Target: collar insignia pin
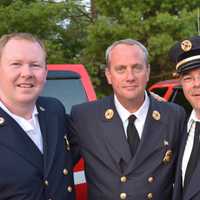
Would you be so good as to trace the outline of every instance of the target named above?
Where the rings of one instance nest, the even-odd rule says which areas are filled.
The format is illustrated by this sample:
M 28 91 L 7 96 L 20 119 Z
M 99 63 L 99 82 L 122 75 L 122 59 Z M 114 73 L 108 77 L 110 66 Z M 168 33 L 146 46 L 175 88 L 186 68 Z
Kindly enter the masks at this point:
M 41 106 L 39 107 L 41 111 L 46 111 L 44 110 L 46 109 Z
M 4 125 L 5 121 L 6 120 L 2 117 L 0 117 L 0 126 Z
M 112 119 L 114 114 L 114 111 L 111 109 L 107 109 L 105 112 L 105 118 L 108 120 Z
M 152 114 L 152 117 L 156 120 L 160 120 L 160 116 L 161 117 L 159 112 L 155 110 L 154 110 Z

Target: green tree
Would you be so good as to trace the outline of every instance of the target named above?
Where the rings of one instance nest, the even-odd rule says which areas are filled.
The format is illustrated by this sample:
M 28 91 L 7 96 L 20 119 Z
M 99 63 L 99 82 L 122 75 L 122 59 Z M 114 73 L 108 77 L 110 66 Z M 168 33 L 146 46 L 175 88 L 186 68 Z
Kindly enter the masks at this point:
M 178 40 L 197 34 L 197 9 L 200 4 L 200 0 L 192 0 L 194 1 L 186 0 L 146 0 L 142 1 L 138 0 L 117 0 L 113 1 L 101 0 L 93 0 L 93 5 L 95 2 L 95 5 L 97 16 L 94 23 L 91 23 L 87 28 L 87 38 L 85 47 L 82 53 L 81 61 L 87 65 L 92 76 L 99 95 L 100 96 L 110 92 L 110 89 L 106 87 L 103 69 L 102 68 L 105 62 L 104 57 L 104 53 L 106 49 L 113 41 L 125 38 L 133 38 L 140 41 L 148 48 L 150 55 L 149 59 L 151 66 L 151 81 L 154 82 L 168 78 L 172 78 L 174 67 L 169 60 L 168 53 L 172 45 Z
M 84 7 L 81 3 L 81 1 L 76 1 L 70 0 L 57 3 L 52 0 L 46 1 L 48 0 L 0 0 L 0 36 L 6 33 L 15 32 L 29 32 L 34 34 L 38 36 L 45 41 L 48 51 L 48 63 L 64 63 L 77 62 L 78 60 L 79 51 L 83 48 L 82 41 L 86 32 L 84 28 L 83 29 L 85 23 L 87 24 L 90 19 L 86 14 Z

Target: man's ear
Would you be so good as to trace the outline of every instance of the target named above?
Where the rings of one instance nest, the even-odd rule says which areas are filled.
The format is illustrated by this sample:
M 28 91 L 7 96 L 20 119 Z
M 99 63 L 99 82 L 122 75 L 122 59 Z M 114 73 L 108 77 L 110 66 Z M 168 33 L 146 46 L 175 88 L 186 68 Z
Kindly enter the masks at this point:
M 105 74 L 108 84 L 112 84 L 111 77 L 110 70 L 107 66 L 105 69 Z
M 151 72 L 150 68 L 151 70 L 150 65 L 149 63 L 147 66 L 148 73 L 147 71 L 147 83 L 149 81 L 150 77 L 150 70 Z

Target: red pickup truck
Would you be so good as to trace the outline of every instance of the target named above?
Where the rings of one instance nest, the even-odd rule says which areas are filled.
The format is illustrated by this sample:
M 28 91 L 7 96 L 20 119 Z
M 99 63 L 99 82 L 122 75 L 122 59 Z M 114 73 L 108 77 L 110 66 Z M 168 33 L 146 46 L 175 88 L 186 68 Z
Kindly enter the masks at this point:
M 182 88 L 178 79 L 170 79 L 172 80 L 167 80 L 158 82 L 149 87 L 148 90 L 153 92 L 164 98 L 165 100 L 173 102 L 178 104 L 184 107 L 188 115 L 191 113 L 192 108 L 188 101 L 186 99 L 183 93 L 183 92 Z
M 91 101 L 96 99 L 96 95 L 91 82 L 88 74 L 85 68 L 82 64 L 48 64 L 48 72 L 47 81 L 42 96 L 50 96 L 58 98 L 65 105 L 66 113 L 70 113 L 71 106 L 77 104 L 87 101 Z M 85 180 L 84 169 L 84 165 L 83 160 L 80 160 L 78 164 L 74 167 L 74 179 L 76 187 L 76 200 L 87 200 L 87 186 Z

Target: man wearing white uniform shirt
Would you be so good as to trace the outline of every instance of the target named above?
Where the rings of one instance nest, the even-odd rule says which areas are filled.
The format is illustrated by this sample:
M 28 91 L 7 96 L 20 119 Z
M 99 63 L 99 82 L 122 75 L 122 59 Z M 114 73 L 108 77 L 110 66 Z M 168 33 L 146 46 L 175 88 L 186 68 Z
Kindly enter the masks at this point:
M 150 66 L 148 62 L 148 54 L 147 50 L 140 42 L 130 39 L 124 39 L 113 43 L 106 51 L 106 59 L 107 65 L 105 69 L 105 73 L 108 83 L 113 87 L 113 95 L 104 98 L 93 102 L 77 105 L 72 107 L 71 115 L 75 126 L 76 132 L 80 146 L 81 154 L 85 161 L 85 172 L 88 185 L 89 200 L 118 200 L 122 199 L 129 200 L 142 200 L 146 199 L 167 200 L 171 199 L 173 190 L 174 177 L 179 144 L 182 132 L 184 121 L 184 110 L 179 106 L 171 103 L 159 102 L 146 92 L 145 88 L 149 79 L 150 71 Z
M 200 130 L 200 36 L 195 36 L 184 40 L 175 44 L 175 45 L 171 50 L 171 55 L 172 59 L 176 64 L 176 71 L 181 83 L 185 97 L 189 101 L 193 108 L 193 110 L 188 120 L 187 127 L 187 133 L 185 136 L 183 133 L 183 141 L 180 153 L 177 171 L 177 175 L 175 184 L 173 200 L 200 200 L 200 144 L 199 138 Z
M 0 165 L 0 199 L 3 200 L 55 200 L 53 199 L 62 200 L 75 200 L 73 185 L 72 164 L 71 153 L 65 145 L 67 143 L 68 123 L 66 123 L 66 117 L 64 107 L 58 100 L 51 98 L 39 97 L 45 83 L 47 74 L 46 55 L 45 47 L 39 39 L 28 33 L 15 33 L 6 35 L 0 37 L 0 156 L 1 160 Z

